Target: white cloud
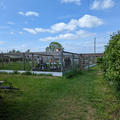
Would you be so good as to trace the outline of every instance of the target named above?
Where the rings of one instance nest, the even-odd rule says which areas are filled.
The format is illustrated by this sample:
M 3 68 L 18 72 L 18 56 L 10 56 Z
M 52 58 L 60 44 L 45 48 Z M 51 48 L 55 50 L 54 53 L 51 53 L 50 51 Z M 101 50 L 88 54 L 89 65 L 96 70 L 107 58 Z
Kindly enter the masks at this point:
M 10 25 L 14 25 L 16 23 L 9 21 L 8 24 Z
M 97 34 L 95 33 L 91 33 L 83 30 L 79 30 L 75 32 L 75 34 L 77 37 L 78 38 L 87 38 L 91 36 L 95 36 Z
M 104 0 L 102 6 L 103 9 L 110 8 L 114 6 L 114 1 L 112 0 Z
M 56 32 L 60 32 L 65 30 L 70 31 L 72 31 L 76 29 L 76 24 L 74 24 L 71 22 L 67 24 L 63 23 L 58 23 L 54 25 L 51 26 L 51 32 L 54 32 L 52 33 Z
M 0 45 L 3 45 L 5 42 L 4 41 L 0 41 Z
M 97 9 L 101 6 L 100 5 L 101 2 L 97 0 L 95 0 L 92 5 L 91 8 L 92 9 Z
M 29 11 L 25 12 L 25 13 L 20 11 L 20 12 L 17 13 L 24 16 L 39 16 L 39 13 L 33 11 Z
M 30 33 L 35 35 L 36 34 L 38 33 L 33 29 L 29 28 L 24 28 L 24 30 Z
M 21 35 L 24 33 L 22 32 L 17 32 Z
M 35 29 L 28 28 L 24 28 L 24 30 L 30 33 L 35 34 L 40 33 L 38 32 L 43 32 L 56 33 L 66 31 L 66 32 L 73 31 L 74 31 L 78 28 L 90 28 L 99 26 L 103 24 L 103 23 L 102 19 L 99 18 L 95 16 L 87 15 L 85 15 L 79 19 L 72 19 L 67 23 L 62 22 L 58 23 L 57 23 L 53 25 L 48 29 L 40 28 L 33 28 Z
M 114 2 L 113 0 L 94 0 L 93 5 L 92 3 L 91 9 L 98 9 L 96 10 L 103 9 L 107 9 L 113 7 L 115 3 Z
M 53 37 L 40 38 L 39 41 L 50 41 L 61 40 L 65 39 L 64 40 L 68 39 L 72 39 L 74 36 L 75 35 L 71 33 L 67 33 L 65 34 L 61 34 L 57 36 Z
M 74 3 L 78 5 L 80 5 L 80 0 L 61 0 L 61 3 Z
M 38 33 L 39 32 L 52 32 L 48 29 L 38 28 L 33 29 Z
M 80 31 L 76 31 L 75 33 L 68 33 L 62 34 L 56 35 L 58 36 L 50 37 L 40 38 L 39 41 L 49 41 L 62 40 L 73 40 L 81 38 L 86 38 L 92 36 L 96 35 L 94 34 L 96 33 L 90 33 L 83 30 L 78 30 Z
M 84 15 L 81 19 L 78 20 L 78 24 L 80 27 L 89 28 L 95 27 L 99 26 L 103 24 L 103 21 L 99 18 L 95 16 L 88 15 Z
M 10 32 L 11 35 L 14 35 L 14 32 Z

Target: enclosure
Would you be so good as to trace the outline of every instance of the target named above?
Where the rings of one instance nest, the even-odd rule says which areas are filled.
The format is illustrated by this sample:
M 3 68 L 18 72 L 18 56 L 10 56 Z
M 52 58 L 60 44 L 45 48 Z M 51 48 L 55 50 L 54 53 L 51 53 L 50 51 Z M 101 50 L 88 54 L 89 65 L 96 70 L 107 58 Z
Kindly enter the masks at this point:
M 0 70 L 5 70 L 22 71 L 36 71 L 41 72 L 39 71 L 46 72 L 62 72 L 68 71 L 74 69 L 78 69 L 80 70 L 87 69 L 92 65 L 96 64 L 96 58 L 98 57 L 102 57 L 103 54 L 101 53 L 97 53 L 81 54 L 64 51 L 60 51 L 56 52 L 39 52 L 21 53 L 1 53 L 0 56 Z

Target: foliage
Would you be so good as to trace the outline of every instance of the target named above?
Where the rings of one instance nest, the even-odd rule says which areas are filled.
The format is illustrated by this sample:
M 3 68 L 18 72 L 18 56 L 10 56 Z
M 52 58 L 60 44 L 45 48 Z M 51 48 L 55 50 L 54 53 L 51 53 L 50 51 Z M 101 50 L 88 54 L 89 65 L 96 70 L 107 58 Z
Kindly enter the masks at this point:
M 100 64 L 104 63 L 103 62 L 103 58 L 102 57 L 98 57 L 97 59 L 97 63 Z
M 47 48 L 46 49 L 47 52 L 51 52 L 52 50 L 52 52 L 56 51 L 56 48 L 60 50 L 63 50 L 64 49 L 62 45 L 60 43 L 56 42 L 51 42 Z
M 103 62 L 103 66 L 105 79 L 112 81 L 116 81 L 114 82 L 117 83 L 117 84 L 120 88 L 120 33 L 119 31 L 116 35 L 115 33 L 112 35 L 111 36 L 108 46 L 106 46 L 106 49 L 104 53 Z
M 18 50 L 12 49 L 14 50 L 9 51 L 9 53 L 20 53 L 20 51 Z
M 14 70 L 13 74 L 19 74 L 17 70 Z
M 26 53 L 30 53 L 30 49 L 29 49 L 24 52 Z
M 23 72 L 22 75 L 31 75 L 33 74 L 29 71 L 25 71 L 27 72 Z

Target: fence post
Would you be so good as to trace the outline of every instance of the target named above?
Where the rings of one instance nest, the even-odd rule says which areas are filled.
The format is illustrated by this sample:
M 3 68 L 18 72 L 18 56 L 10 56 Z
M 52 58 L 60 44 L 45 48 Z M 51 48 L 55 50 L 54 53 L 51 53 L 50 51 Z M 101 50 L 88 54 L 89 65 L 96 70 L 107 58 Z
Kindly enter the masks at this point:
M 23 53 L 23 70 L 25 70 L 25 53 Z
M 80 62 L 79 60 L 80 63 L 80 70 L 82 70 L 82 62 L 83 58 L 82 60 L 82 54 L 79 55 L 80 59 L 79 58 Z
M 89 66 L 90 60 L 90 56 L 87 57 L 88 61 L 88 69 L 89 71 Z
M 52 57 L 53 61 L 53 71 L 55 67 L 55 63 L 54 65 L 55 62 L 55 59 L 53 55 Z
M 80 53 L 78 56 L 79 62 L 78 66 L 80 70 L 81 70 L 80 66 L 81 68 L 81 64 Z
M 94 56 L 94 64 L 96 64 L 96 56 Z
M 85 55 L 83 55 L 82 58 L 82 69 L 85 69 L 83 68 L 87 65 L 85 65 L 86 63 L 85 59 Z
M 72 70 L 74 67 L 74 54 L 72 54 Z
M 63 61 L 63 51 L 62 49 L 60 57 L 61 67 L 61 72 L 64 72 Z
M 8 63 L 12 62 L 11 61 L 11 58 L 9 56 L 8 58 Z
M 32 71 L 34 67 L 34 54 L 32 52 Z
M 1 56 L 2 60 L 2 67 L 4 67 L 4 56 L 2 52 Z

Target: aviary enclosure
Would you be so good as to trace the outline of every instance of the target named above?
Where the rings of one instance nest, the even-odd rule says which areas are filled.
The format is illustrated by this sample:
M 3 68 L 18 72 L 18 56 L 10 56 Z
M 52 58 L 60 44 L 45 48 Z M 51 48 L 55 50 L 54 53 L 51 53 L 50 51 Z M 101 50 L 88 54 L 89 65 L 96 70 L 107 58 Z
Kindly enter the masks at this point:
M 65 51 L 61 51 L 57 52 L 49 52 L 51 53 L 45 52 L 39 52 L 21 53 L 1 53 L 0 56 L 0 69 L 1 71 L 5 70 L 22 71 L 26 71 L 49 72 L 62 72 L 69 71 L 73 69 L 81 69 L 79 70 L 87 69 L 91 66 L 95 64 L 96 64 L 96 58 L 98 57 L 102 57 L 103 55 L 103 53 L 93 53 L 83 54 L 73 53 Z

